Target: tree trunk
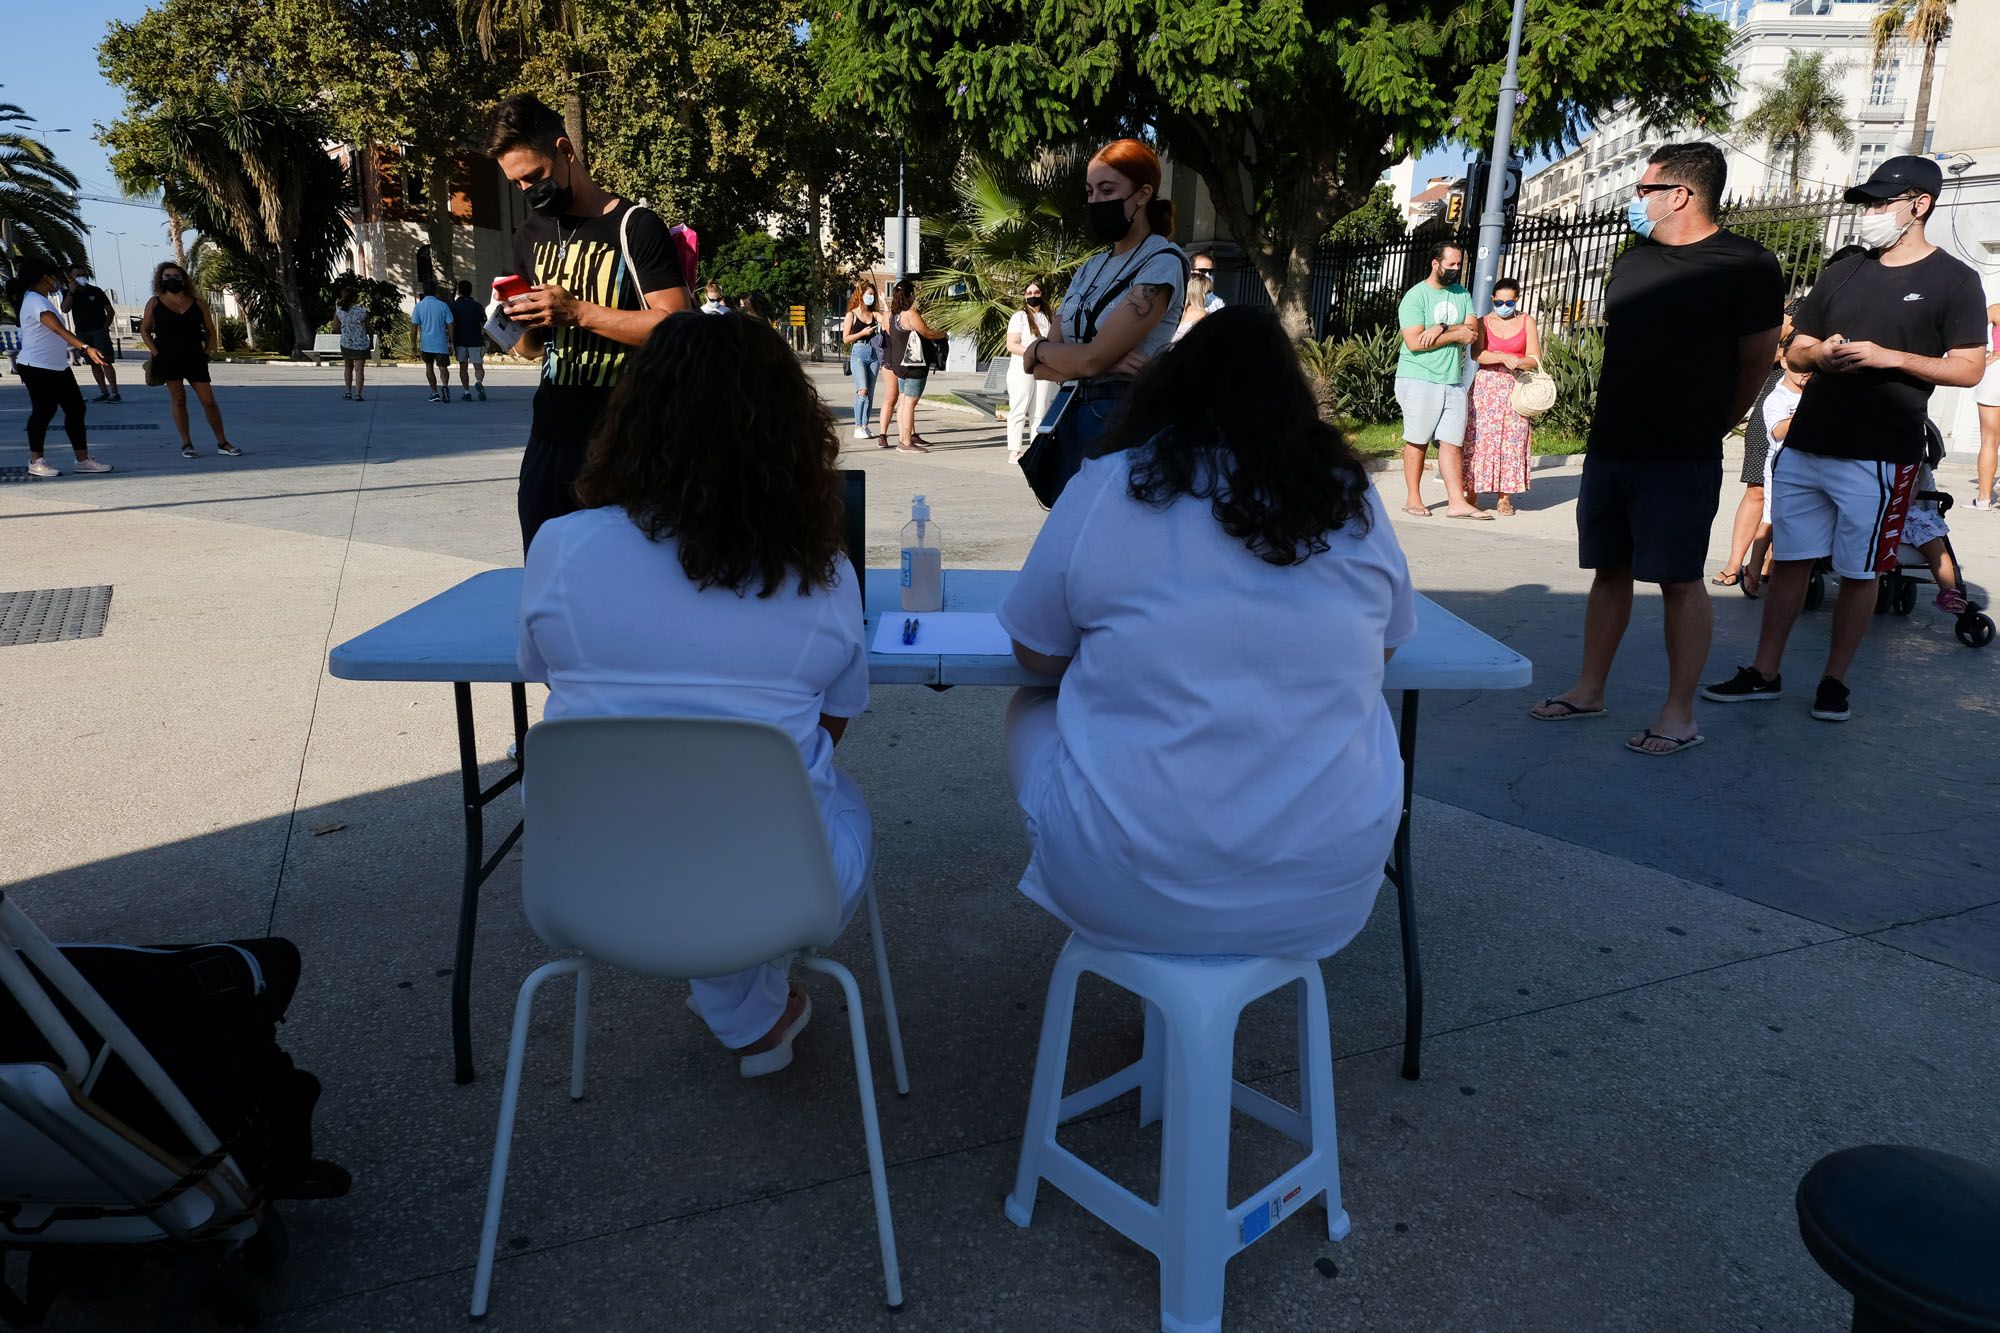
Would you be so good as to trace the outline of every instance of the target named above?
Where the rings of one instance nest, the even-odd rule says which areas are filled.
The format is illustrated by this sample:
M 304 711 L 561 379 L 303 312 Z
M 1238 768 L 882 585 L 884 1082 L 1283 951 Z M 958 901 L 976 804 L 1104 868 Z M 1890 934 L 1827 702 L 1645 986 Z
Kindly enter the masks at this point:
M 451 158 L 446 154 L 433 159 L 428 165 L 426 187 L 427 192 L 426 227 L 427 238 L 441 291 L 455 281 L 456 273 L 453 251 L 453 224 L 450 211 L 451 189 Z
M 1928 124 L 1934 77 L 1937 45 L 1933 43 L 1927 43 L 1924 52 L 1924 58 L 1914 110 L 1914 123 L 1909 148 L 1910 154 L 1921 155 L 1925 153 Z
M 811 280 L 807 301 L 807 338 L 813 362 L 825 360 L 820 312 L 829 294 L 829 275 L 827 269 L 822 222 L 822 196 L 818 180 L 809 178 L 805 188 L 808 237 L 813 259 Z
M 1316 335 L 1316 312 L 1310 308 L 1312 264 L 1318 241 L 1303 230 L 1290 237 L 1257 238 L 1250 250 L 1251 257 L 1288 337 L 1296 341 Z
M 575 82 L 580 72 L 570 70 L 570 90 L 564 94 L 562 112 L 566 132 L 575 150 L 578 161 L 587 169 L 589 164 L 586 148 L 586 118 L 583 97 Z

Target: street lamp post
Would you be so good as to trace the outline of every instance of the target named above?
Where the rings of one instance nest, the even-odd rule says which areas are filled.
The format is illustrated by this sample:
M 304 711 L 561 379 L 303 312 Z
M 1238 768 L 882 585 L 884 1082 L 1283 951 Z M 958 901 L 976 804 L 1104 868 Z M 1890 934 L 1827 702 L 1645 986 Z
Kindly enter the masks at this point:
M 1473 295 L 1475 312 L 1483 317 L 1489 310 L 1504 238 L 1505 220 L 1503 192 L 1507 181 L 1514 116 L 1518 91 L 1517 69 L 1524 22 L 1525 0 L 1514 0 L 1509 44 L 1504 74 L 1499 90 L 1494 143 L 1484 201 L 1478 223 L 1477 246 Z
M 106 230 L 104 234 L 113 237 L 118 260 L 120 283 L 120 292 L 129 298 L 129 292 L 126 282 L 126 273 L 123 266 L 122 245 L 122 238 L 127 232 Z

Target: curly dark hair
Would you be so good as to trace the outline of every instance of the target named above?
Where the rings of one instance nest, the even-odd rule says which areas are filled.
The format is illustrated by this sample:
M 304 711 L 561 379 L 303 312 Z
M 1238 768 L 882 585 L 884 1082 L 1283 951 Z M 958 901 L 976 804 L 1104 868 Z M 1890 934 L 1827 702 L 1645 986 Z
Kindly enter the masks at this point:
M 782 336 L 750 316 L 682 312 L 667 317 L 637 351 L 609 403 L 574 489 L 585 507 L 621 506 L 652 540 L 674 536 L 682 568 L 702 589 L 719 586 L 768 598 L 794 576 L 801 595 L 833 584 L 842 552 L 843 485 L 838 469 L 839 446 L 830 414 Z
M 1370 526 L 1367 477 L 1356 454 L 1336 428 L 1322 420 L 1291 343 L 1273 312 L 1235 304 L 1204 318 L 1138 376 L 1099 453 L 1136 448 L 1128 489 L 1136 501 L 1164 508 L 1183 495 L 1210 501 L 1216 522 L 1260 558 L 1274 565 L 1292 565 L 1329 550 L 1329 535 L 1353 523 L 1364 533 Z

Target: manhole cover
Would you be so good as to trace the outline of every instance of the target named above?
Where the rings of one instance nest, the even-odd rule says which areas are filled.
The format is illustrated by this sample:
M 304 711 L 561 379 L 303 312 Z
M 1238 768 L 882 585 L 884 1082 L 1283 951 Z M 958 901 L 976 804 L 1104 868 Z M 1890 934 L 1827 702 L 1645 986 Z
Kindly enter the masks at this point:
M 0 592 L 0 647 L 98 637 L 102 634 L 113 589 L 110 585 L 8 592 Z

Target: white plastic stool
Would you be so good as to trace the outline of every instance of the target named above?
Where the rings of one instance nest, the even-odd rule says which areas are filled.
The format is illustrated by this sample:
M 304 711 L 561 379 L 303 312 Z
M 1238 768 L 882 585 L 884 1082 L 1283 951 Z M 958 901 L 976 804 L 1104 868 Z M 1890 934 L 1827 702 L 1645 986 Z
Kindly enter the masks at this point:
M 1141 954 L 1097 948 L 1072 936 L 1054 964 L 1016 1181 L 1004 1211 L 1017 1226 L 1029 1226 L 1039 1181 L 1045 1180 L 1160 1260 L 1161 1327 L 1171 1333 L 1221 1329 L 1226 1262 L 1283 1219 L 1323 1193 L 1331 1240 L 1343 1240 L 1351 1226 L 1341 1202 L 1327 1005 L 1318 962 L 1311 960 Z M 1095 973 L 1145 1000 L 1145 1038 L 1141 1059 L 1107 1079 L 1068 1096 L 1062 1094 L 1077 980 L 1083 972 Z M 1058 1126 L 1135 1088 L 1140 1092 L 1140 1125 L 1163 1119 L 1159 1204 L 1151 1206 L 1058 1144 Z M 1298 1031 L 1301 1108 L 1294 1110 L 1232 1079 L 1234 1033 L 1245 1006 L 1288 983 L 1299 986 Z M 1303 1160 L 1234 1208 L 1228 1207 L 1228 1146 L 1232 1108 L 1276 1129 L 1309 1149 Z

